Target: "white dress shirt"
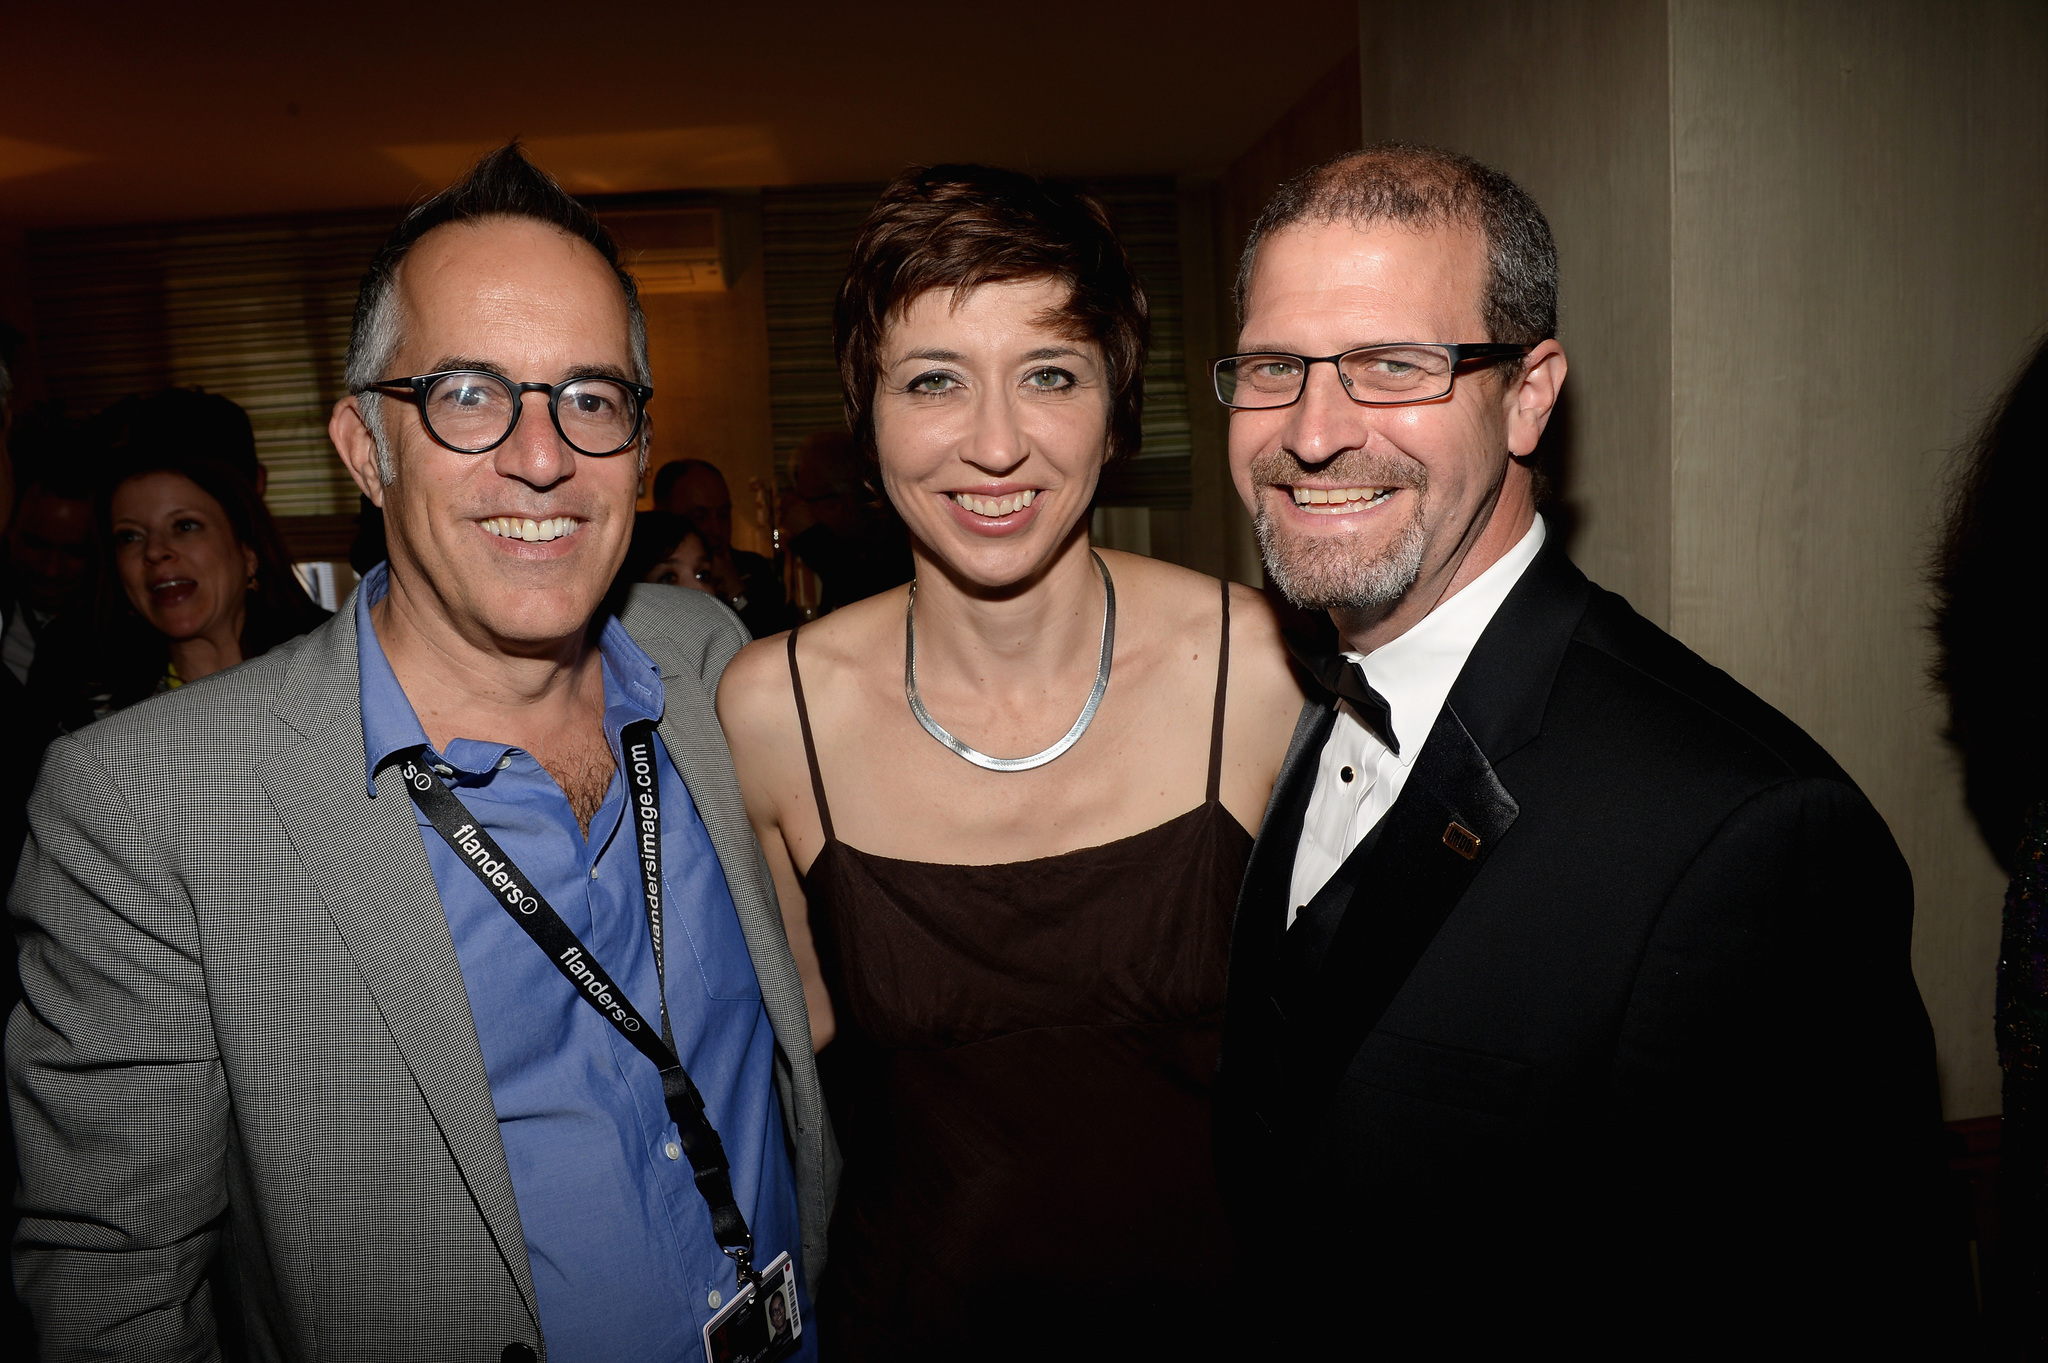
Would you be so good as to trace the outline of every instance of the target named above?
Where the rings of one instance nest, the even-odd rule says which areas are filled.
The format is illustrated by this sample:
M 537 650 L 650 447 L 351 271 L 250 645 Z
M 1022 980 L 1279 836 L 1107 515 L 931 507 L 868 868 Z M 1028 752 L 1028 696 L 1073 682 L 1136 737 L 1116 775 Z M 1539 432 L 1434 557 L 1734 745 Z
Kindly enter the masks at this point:
M 1362 665 L 1369 684 L 1388 702 L 1392 731 L 1402 751 L 1393 754 L 1364 724 L 1350 701 L 1338 701 L 1336 720 L 1324 745 L 1293 868 L 1287 922 L 1291 928 L 1299 909 L 1307 904 L 1397 800 L 1451 689 L 1483 631 L 1545 542 L 1546 530 L 1540 515 L 1522 539 L 1497 561 L 1405 633 L 1367 655 L 1348 652 L 1343 656 Z

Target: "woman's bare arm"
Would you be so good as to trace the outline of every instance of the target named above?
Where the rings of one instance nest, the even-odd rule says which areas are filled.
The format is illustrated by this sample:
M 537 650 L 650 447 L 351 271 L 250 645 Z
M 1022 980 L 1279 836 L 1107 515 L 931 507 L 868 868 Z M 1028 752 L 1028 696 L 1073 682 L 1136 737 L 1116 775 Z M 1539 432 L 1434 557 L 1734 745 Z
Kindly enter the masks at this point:
M 726 669 L 719 688 L 717 709 L 733 758 L 746 810 L 771 872 L 789 945 L 803 982 L 814 1051 L 823 1049 L 836 1033 L 836 1021 L 809 925 L 807 903 L 785 832 L 786 811 L 816 821 L 786 660 L 786 636 L 777 636 L 745 647 Z

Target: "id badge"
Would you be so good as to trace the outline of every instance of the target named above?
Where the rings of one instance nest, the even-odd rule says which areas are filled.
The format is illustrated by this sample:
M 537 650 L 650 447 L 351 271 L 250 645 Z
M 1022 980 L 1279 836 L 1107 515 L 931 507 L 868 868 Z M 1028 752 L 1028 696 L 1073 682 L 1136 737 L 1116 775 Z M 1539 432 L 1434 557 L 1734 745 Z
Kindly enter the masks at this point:
M 708 1363 L 769 1363 L 790 1357 L 796 1352 L 802 1331 L 793 1261 L 785 1250 L 763 1270 L 758 1283 L 743 1284 L 731 1299 L 701 1330 Z

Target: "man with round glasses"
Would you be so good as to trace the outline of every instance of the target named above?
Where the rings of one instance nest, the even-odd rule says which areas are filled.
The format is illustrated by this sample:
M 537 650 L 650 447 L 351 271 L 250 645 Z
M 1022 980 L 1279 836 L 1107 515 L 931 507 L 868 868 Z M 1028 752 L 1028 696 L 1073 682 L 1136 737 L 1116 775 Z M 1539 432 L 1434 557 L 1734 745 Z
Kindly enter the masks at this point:
M 1941 1150 L 1930 1031 L 1910 970 L 1911 877 L 1884 823 L 1839 766 L 1792 723 L 1581 575 L 1538 510 L 1537 447 L 1564 380 L 1551 231 L 1533 201 L 1505 176 L 1451 153 L 1390 143 L 1335 159 L 1284 186 L 1254 226 L 1239 275 L 1240 352 L 1212 363 L 1215 397 L 1229 409 L 1229 460 L 1273 581 L 1297 606 L 1330 612 L 1341 650 L 1300 659 L 1314 685 L 1252 857 L 1239 903 L 1218 1098 L 1218 1157 L 1248 1264 L 1272 1264 L 1274 1247 L 1336 1289 L 1346 1308 L 1303 1326 L 1302 1356 L 1354 1357 L 1368 1347 L 1566 1344 L 1595 1356 L 1756 1350 L 1851 1352 L 1878 1339 L 1897 1352 L 1931 1337 L 1955 1278 L 1940 1248 Z
M 600 604 L 628 546 L 647 445 L 648 361 L 637 292 L 602 225 L 510 146 L 407 216 L 365 277 L 331 436 L 363 494 L 382 509 L 389 552 L 332 622 L 302 641 L 59 741 L 31 806 L 33 837 L 14 896 L 28 1004 L 10 1028 L 8 1068 L 24 1171 L 15 1271 L 48 1357 L 314 1356 L 702 1360 L 704 1328 L 740 1288 L 790 1254 L 807 1278 L 821 1269 L 833 1171 L 803 995 L 712 704 L 720 673 L 748 636 L 728 610 L 703 593 L 640 585 L 618 619 Z

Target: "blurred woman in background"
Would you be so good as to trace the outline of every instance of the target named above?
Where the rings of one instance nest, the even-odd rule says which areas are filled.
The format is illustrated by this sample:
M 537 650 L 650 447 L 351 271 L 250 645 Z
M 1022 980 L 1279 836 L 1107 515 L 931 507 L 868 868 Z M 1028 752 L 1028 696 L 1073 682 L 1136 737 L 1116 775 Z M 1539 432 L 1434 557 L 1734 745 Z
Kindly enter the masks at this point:
M 228 463 L 177 451 L 133 447 L 117 452 L 94 500 L 98 582 L 91 606 L 54 622 L 37 656 L 29 685 L 32 696 L 68 731 L 142 700 L 236 665 L 309 630 L 328 617 L 307 595 L 292 568 L 274 521 L 246 477 Z
M 718 699 L 750 817 L 767 854 L 806 991 L 827 1099 L 846 1159 L 818 1303 L 821 1347 L 840 1358 L 1207 1358 L 1221 1352 L 1233 1294 L 1209 1134 L 1233 908 L 1253 839 L 1303 698 L 1260 595 L 1153 559 L 1091 548 L 1088 515 L 1105 463 L 1138 448 L 1148 319 L 1145 296 L 1101 207 L 1082 193 L 1014 172 L 957 166 L 907 172 L 887 189 L 863 228 L 837 308 L 837 342 L 850 428 L 911 535 L 915 580 L 742 651 L 726 671 Z
M 1951 698 L 1950 737 L 1963 758 L 1967 800 L 1990 849 L 2013 877 L 2005 903 L 1998 971 L 1995 1029 L 2004 1078 L 2000 1142 L 1998 1263 L 1991 1264 L 1985 1302 L 1992 1330 L 2021 1357 L 2048 1357 L 2048 1076 L 2043 1067 L 2048 1045 L 2048 639 L 2039 622 L 2042 580 L 2041 529 L 2048 502 L 2048 340 L 2043 341 L 1967 451 L 1936 568 L 1938 676 Z
M 641 582 L 682 586 L 718 595 L 708 578 L 710 567 L 709 551 L 701 532 L 687 516 L 656 510 L 636 513 L 630 545 L 615 581 L 626 585 Z

